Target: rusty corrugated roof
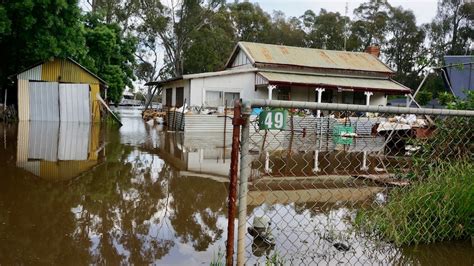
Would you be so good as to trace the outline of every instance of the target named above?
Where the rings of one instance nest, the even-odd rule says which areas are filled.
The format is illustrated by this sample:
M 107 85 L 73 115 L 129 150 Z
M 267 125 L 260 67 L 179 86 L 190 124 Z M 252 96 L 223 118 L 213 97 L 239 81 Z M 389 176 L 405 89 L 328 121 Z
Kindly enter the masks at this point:
M 278 45 L 267 44 L 246 42 L 239 42 L 238 47 L 244 51 L 250 58 L 253 63 L 258 63 L 284 65 L 298 66 L 302 67 L 334 69 L 358 71 L 380 72 L 387 73 L 393 73 L 393 70 L 388 67 L 377 58 L 367 53 L 361 52 L 353 52 L 317 49 Z
M 271 84 L 305 85 L 313 86 L 345 88 L 346 89 L 372 90 L 376 91 L 397 92 L 409 93 L 410 89 L 398 83 L 387 78 L 374 78 L 366 77 L 344 76 L 336 76 L 312 74 L 298 74 L 278 72 L 258 72 L 258 74 L 267 80 Z

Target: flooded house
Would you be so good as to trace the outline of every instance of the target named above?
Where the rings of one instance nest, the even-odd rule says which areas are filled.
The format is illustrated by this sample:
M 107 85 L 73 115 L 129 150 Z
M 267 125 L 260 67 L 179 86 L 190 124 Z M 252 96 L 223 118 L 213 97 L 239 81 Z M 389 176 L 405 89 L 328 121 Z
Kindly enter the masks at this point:
M 388 95 L 402 95 L 410 93 L 410 89 L 391 79 L 395 72 L 378 59 L 380 48 L 373 46 L 368 48 L 366 52 L 355 52 L 326 50 L 269 44 L 245 42 L 239 42 L 230 56 L 223 71 L 184 75 L 167 80 L 148 82 L 148 86 L 160 86 L 163 90 L 162 105 L 181 107 L 186 99 L 187 106 L 214 107 L 224 106 L 226 101 L 231 107 L 235 99 L 266 99 L 317 102 L 374 105 L 386 105 Z
M 16 75 L 17 87 L 17 97 L 18 117 L 20 121 L 40 121 L 83 122 L 100 122 L 101 117 L 99 97 L 105 97 L 107 88 L 106 82 L 96 75 L 72 59 L 68 58 L 53 58 L 53 59 L 42 62 L 32 66 Z

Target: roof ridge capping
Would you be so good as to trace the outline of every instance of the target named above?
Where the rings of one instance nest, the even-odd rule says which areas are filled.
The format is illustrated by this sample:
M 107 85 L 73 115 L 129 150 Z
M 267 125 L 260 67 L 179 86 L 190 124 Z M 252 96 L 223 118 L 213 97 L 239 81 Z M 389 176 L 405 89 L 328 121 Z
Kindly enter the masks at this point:
M 228 68 L 240 49 L 248 56 L 252 64 L 259 63 L 281 65 L 306 67 L 315 68 L 339 69 L 344 70 L 358 71 L 375 72 L 393 74 L 393 70 L 385 64 L 378 58 L 366 52 L 359 52 L 335 50 L 329 50 L 313 48 L 261 43 L 240 41 L 234 49 L 226 65 Z

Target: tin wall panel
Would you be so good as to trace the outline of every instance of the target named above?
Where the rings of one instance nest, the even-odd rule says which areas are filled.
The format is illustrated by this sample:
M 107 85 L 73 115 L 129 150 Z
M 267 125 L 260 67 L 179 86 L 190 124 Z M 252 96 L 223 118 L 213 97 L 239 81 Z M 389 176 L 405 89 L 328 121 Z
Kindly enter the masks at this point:
M 59 122 L 51 122 L 35 121 L 31 121 L 29 127 L 28 154 L 28 160 L 36 160 L 57 161 L 58 147 Z
M 54 60 L 45 62 L 42 66 L 42 78 L 41 80 L 54 82 L 58 82 L 60 78 L 61 72 L 61 62 L 58 58 Z
M 29 128 L 30 122 L 26 121 L 20 121 L 18 124 L 17 145 L 17 163 L 20 162 L 26 162 L 28 159 L 28 150 L 29 132 Z
M 67 122 L 60 123 L 59 136 L 59 140 L 58 159 L 61 160 L 84 160 L 84 161 L 88 159 L 89 144 L 90 132 L 90 124 L 86 123 Z
M 18 82 L 18 116 L 20 121 L 28 121 L 30 118 L 30 112 L 29 91 L 29 81 L 27 80 L 19 79 Z
M 214 132 L 224 132 L 224 121 L 225 117 L 220 117 L 216 115 L 185 115 L 184 119 L 183 119 L 182 123 L 184 123 L 184 132 L 205 132 L 209 133 Z M 229 118 L 226 125 L 226 132 L 232 132 L 232 122 Z M 179 126 L 180 119 L 176 119 L 178 124 Z M 178 115 L 182 115 L 179 112 Z
M 89 88 L 89 84 L 59 84 L 59 90 L 60 120 L 63 122 L 84 122 L 89 123 L 91 120 L 90 109 Z
M 65 59 L 61 59 L 61 81 L 63 82 L 74 83 L 87 83 L 91 84 L 93 83 L 97 84 L 99 83 L 98 79 L 93 76 L 73 62 Z
M 42 64 L 21 73 L 17 76 L 18 79 L 27 80 L 35 80 L 37 81 L 42 80 Z
M 58 83 L 54 82 L 29 82 L 29 98 L 30 120 L 33 121 L 59 121 L 59 108 Z

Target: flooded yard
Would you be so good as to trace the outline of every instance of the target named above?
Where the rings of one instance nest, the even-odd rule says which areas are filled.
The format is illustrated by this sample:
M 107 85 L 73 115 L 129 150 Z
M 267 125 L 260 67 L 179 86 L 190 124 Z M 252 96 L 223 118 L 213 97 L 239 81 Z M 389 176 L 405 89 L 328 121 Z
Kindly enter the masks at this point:
M 120 128 L 70 123 L 38 123 L 0 124 L 1 141 L 0 152 L 0 264 L 117 264 L 208 265 L 220 250 L 225 251 L 227 216 L 228 172 L 230 164 L 230 136 L 224 144 L 223 135 L 188 135 L 163 131 L 161 126 L 144 124 L 137 109 L 121 109 L 120 113 L 124 126 Z M 276 244 L 274 248 L 262 248 L 247 234 L 247 251 L 253 263 L 265 263 L 265 256 L 278 251 L 288 264 L 352 263 L 359 264 L 435 264 L 473 265 L 474 261 L 474 249 L 470 242 L 455 242 L 414 247 L 398 248 L 389 243 L 374 242 L 357 233 L 351 225 L 358 209 L 366 207 L 386 196 L 386 189 L 375 186 L 362 186 L 356 180 L 333 179 L 318 188 L 319 180 L 265 180 L 265 156 L 256 156 L 256 179 L 249 187 L 250 200 L 248 204 L 249 222 L 254 217 L 264 215 L 270 217 Z M 322 161 L 319 169 L 329 175 L 358 172 L 356 168 L 350 166 L 352 161 L 368 160 L 369 171 L 375 171 L 376 163 L 354 145 L 353 150 L 333 152 L 324 158 L 347 158 L 346 166 L 331 166 L 331 161 Z M 271 166 L 276 176 L 291 174 L 306 176 L 312 170 L 298 167 L 298 161 L 308 162 L 312 160 L 314 151 L 298 155 L 288 170 L 276 164 Z M 352 246 L 349 251 L 343 252 L 332 247 L 337 241 Z M 268 195 L 265 188 L 276 188 L 281 192 Z M 338 187 L 339 182 L 344 183 L 344 188 Z

